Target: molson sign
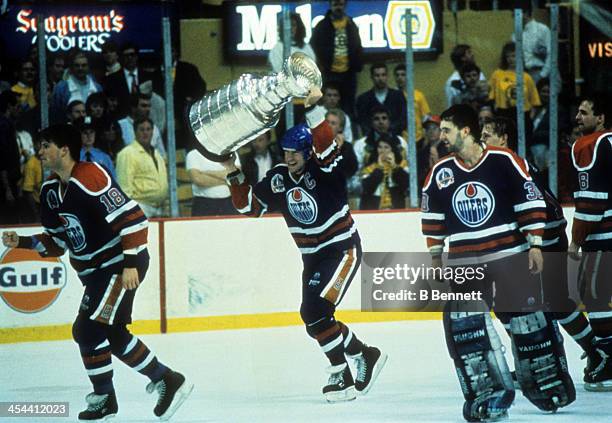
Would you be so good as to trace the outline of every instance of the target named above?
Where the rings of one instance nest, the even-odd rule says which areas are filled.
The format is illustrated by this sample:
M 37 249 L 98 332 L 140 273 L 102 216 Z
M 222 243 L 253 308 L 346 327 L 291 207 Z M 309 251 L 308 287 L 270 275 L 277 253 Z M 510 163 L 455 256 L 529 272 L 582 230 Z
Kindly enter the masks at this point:
M 44 258 L 40 257 L 36 251 L 24 249 L 7 249 L 0 259 L 0 297 L 11 309 L 24 313 L 36 313 L 50 306 L 58 297 L 66 284 L 67 278 L 66 267 L 59 258 L 54 257 Z
M 439 2 L 426 0 L 399 0 L 393 1 L 363 0 L 351 0 L 347 2 L 346 13 L 351 16 L 358 27 L 363 49 L 365 54 L 382 54 L 405 48 L 405 11 L 410 7 L 412 15 L 411 25 L 414 50 L 416 54 L 431 53 L 438 54 L 442 53 L 442 14 Z M 306 41 L 310 40 L 313 29 L 329 9 L 329 1 L 315 1 L 305 4 L 294 2 L 266 2 L 254 4 L 240 1 L 225 1 L 224 6 L 224 43 L 229 59 L 259 56 L 266 57 L 268 52 L 275 44 L 278 38 L 278 21 L 282 18 L 283 4 L 287 4 L 290 10 L 300 15 L 306 29 Z
M 42 15 L 47 49 L 52 52 L 67 51 L 76 48 L 86 51 L 101 52 L 101 47 L 107 39 L 111 39 L 120 45 L 124 42 L 129 41 L 137 45 L 142 53 L 159 51 L 162 41 L 161 21 L 164 11 L 161 3 L 91 2 L 56 4 L 31 2 L 27 3 L 12 2 L 0 25 L 0 48 L 5 49 L 7 57 L 18 58 L 26 56 L 31 47 L 37 40 L 37 16 Z M 174 17 L 173 6 L 167 5 L 170 18 Z

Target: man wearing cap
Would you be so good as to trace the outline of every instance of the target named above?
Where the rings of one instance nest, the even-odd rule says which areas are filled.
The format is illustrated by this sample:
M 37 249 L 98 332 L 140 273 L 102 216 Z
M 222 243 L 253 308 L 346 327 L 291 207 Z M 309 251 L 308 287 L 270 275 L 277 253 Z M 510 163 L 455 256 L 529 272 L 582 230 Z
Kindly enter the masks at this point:
M 440 124 L 441 120 L 439 115 L 428 115 L 423 122 L 423 137 L 417 144 L 418 183 L 421 187 L 429 170 L 439 159 L 447 154 L 444 148 L 440 143 Z

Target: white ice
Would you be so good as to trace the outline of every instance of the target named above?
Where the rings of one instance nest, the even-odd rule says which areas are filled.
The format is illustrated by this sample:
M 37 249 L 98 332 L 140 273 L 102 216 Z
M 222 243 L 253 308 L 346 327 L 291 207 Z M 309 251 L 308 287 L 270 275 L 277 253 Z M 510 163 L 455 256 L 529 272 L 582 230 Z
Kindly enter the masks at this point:
M 369 394 L 349 403 L 327 404 L 319 391 L 326 380 L 324 356 L 302 327 L 296 326 L 276 328 L 202 332 L 141 336 L 164 363 L 184 373 L 196 386 L 191 396 L 171 421 L 176 422 L 263 422 L 267 423 L 320 422 L 332 423 L 375 422 L 461 422 L 462 397 L 454 370 L 447 353 L 440 321 L 407 321 L 399 322 L 351 324 L 352 329 L 361 339 L 389 353 L 389 361 Z M 0 346 L 0 401 L 69 401 L 71 418 L 34 419 L 10 418 L 1 421 L 41 421 L 46 422 L 75 421 L 78 413 L 84 406 L 84 396 L 91 391 L 76 345 L 71 341 L 10 344 Z M 566 337 L 565 344 L 573 378 L 577 388 L 577 401 L 553 415 L 540 412 L 519 393 L 509 414 L 512 422 L 612 422 L 612 393 L 588 393 L 582 389 L 581 376 L 584 366 L 578 346 Z M 137 422 L 156 421 L 152 412 L 156 398 L 145 393 L 146 379 L 115 360 L 115 384 L 120 410 L 114 422 Z

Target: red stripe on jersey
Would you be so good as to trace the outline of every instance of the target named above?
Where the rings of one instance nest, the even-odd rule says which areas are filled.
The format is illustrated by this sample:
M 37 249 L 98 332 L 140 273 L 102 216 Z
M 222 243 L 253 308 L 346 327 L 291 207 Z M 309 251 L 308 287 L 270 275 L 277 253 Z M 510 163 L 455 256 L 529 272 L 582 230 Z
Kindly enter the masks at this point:
M 442 224 L 422 224 L 422 230 L 424 233 L 437 232 L 443 231 L 446 227 Z
M 546 220 L 546 212 L 544 211 L 535 210 L 524 213 L 521 213 L 517 215 L 517 219 L 518 223 L 522 226 L 525 223 L 532 220 L 541 221 L 543 221 L 542 222 Z
M 128 234 L 121 237 L 121 242 L 123 250 L 126 250 L 138 247 L 139 246 L 147 244 L 148 229 L 146 227 L 142 229 L 133 233 Z
M 321 234 L 315 235 L 305 235 L 301 234 L 293 235 L 294 240 L 298 245 L 303 244 L 315 244 L 322 243 L 330 239 L 338 233 L 347 228 L 351 226 L 353 222 L 352 217 L 349 215 L 341 221 L 337 223 L 331 227 Z
M 607 207 L 606 200 L 586 199 L 576 199 L 575 204 L 576 209 L 578 212 L 583 211 L 593 211 L 599 214 L 603 214 Z
M 576 141 L 572 147 L 572 154 L 573 160 L 576 165 L 581 168 L 587 167 L 591 165 L 594 157 L 595 147 L 596 147 L 598 138 L 606 132 L 594 132 L 594 133 L 581 137 Z
M 53 257 L 59 257 L 63 255 L 65 251 L 53 240 L 51 236 L 45 233 L 35 235 L 36 238 L 42 243 L 46 250 L 46 256 Z
M 316 153 L 320 154 L 327 150 L 332 144 L 334 139 L 334 134 L 332 129 L 330 125 L 325 120 L 316 127 L 311 129 L 313 137 L 313 146 Z
M 460 246 L 452 246 L 448 249 L 450 253 L 477 252 L 481 251 L 492 250 L 498 247 L 514 243 L 518 241 L 524 240 L 524 237 L 517 234 L 512 234 L 501 238 L 485 242 L 468 245 Z
M 112 230 L 115 232 L 120 232 L 120 230 L 129 225 L 127 225 L 127 224 L 135 220 L 145 216 L 143 210 L 139 209 L 131 213 L 118 221 L 115 222 L 112 226 Z
M 109 176 L 96 164 L 89 162 L 77 162 L 72 170 L 71 177 L 77 179 L 88 191 L 97 192 L 106 187 L 109 183 Z
M 427 247 L 430 248 L 436 246 L 444 245 L 444 240 L 427 237 L 426 239 Z

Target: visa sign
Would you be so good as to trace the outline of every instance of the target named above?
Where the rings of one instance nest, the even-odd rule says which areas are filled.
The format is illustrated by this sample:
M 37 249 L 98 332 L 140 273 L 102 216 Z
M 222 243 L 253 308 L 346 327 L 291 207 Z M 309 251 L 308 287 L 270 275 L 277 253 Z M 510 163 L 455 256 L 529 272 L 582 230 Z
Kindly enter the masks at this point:
M 442 46 L 441 21 L 441 11 L 437 3 L 426 0 L 402 1 L 379 1 L 375 0 L 367 1 L 352 0 L 347 3 L 346 13 L 351 16 L 358 27 L 364 53 L 387 53 L 391 50 L 405 48 L 405 10 L 410 7 L 412 14 L 412 33 L 415 52 L 430 52 L 441 53 Z M 263 56 L 274 46 L 278 38 L 278 23 L 282 16 L 283 8 L 281 3 L 246 4 L 235 1 L 224 2 L 225 11 L 224 28 L 227 51 L 230 57 Z M 306 42 L 310 40 L 314 28 L 324 16 L 329 7 L 329 1 L 315 1 L 307 4 L 286 3 L 292 12 L 299 14 L 306 29 Z

